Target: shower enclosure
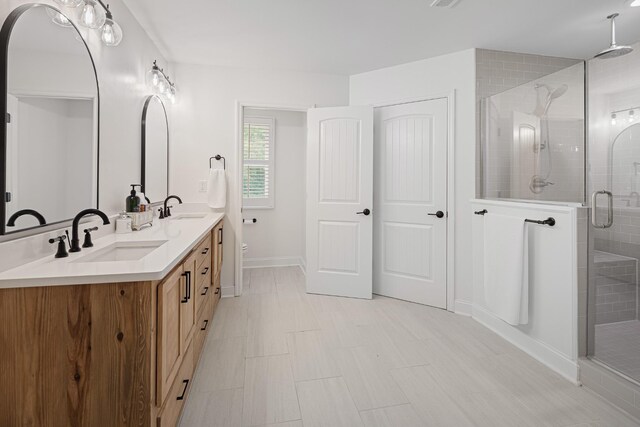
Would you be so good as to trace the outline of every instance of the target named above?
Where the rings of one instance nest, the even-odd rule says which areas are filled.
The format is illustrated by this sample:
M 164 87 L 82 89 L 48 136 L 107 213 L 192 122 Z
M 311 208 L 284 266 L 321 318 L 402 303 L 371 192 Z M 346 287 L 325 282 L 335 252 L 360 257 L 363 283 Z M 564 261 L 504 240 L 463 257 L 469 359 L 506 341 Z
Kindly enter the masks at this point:
M 638 279 L 638 262 L 640 254 L 640 126 L 637 122 L 637 115 L 640 111 L 640 53 L 637 48 L 634 52 L 622 57 L 606 60 L 593 60 L 589 62 L 588 96 L 589 124 L 589 172 L 587 185 L 589 194 L 594 195 L 589 200 L 592 210 L 590 231 L 587 354 L 594 361 L 614 371 L 630 381 L 640 385 L 640 331 Z
M 508 199 L 584 203 L 585 196 L 584 166 L 585 162 L 584 137 L 584 63 L 580 63 L 541 78 L 484 99 L 481 106 L 481 129 L 480 136 L 482 151 L 482 196 L 486 199 Z
M 560 203 L 578 205 L 578 315 L 579 357 L 588 357 L 589 372 L 604 372 L 623 385 L 619 389 L 640 391 L 640 294 L 639 290 L 640 258 L 640 46 L 636 44 L 623 56 L 591 60 L 571 66 L 533 81 L 480 100 L 479 132 L 481 159 L 479 192 L 483 198 L 542 203 Z M 592 367 L 594 363 L 603 369 L 597 371 Z

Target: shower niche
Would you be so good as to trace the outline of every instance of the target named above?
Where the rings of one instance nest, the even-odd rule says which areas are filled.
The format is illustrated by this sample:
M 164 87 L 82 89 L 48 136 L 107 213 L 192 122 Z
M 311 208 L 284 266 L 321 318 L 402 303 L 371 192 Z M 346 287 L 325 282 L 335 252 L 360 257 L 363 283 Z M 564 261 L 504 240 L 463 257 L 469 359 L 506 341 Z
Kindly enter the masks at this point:
M 505 199 L 585 203 L 585 170 L 584 63 L 580 62 L 572 66 L 481 100 L 480 111 L 480 128 L 482 185 L 481 194 L 484 199 Z

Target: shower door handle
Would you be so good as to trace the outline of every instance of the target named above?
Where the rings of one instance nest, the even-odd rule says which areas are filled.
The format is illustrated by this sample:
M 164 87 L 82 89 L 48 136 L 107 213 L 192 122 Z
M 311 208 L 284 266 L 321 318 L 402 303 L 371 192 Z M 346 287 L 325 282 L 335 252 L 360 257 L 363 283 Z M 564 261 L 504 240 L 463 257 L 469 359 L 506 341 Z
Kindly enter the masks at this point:
M 602 229 L 611 227 L 613 224 L 613 195 L 610 191 L 604 190 L 601 190 L 593 192 L 592 197 L 592 223 L 593 227 Z M 601 194 L 606 195 L 608 199 L 607 222 L 600 225 L 597 220 L 597 196 Z

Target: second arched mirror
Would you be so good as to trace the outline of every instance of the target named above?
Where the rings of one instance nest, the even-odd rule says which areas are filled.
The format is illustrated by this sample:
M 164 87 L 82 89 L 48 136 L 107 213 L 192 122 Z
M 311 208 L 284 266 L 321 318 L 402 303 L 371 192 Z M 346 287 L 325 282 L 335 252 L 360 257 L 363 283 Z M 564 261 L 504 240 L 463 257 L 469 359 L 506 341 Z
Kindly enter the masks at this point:
M 142 148 L 141 183 L 144 194 L 153 203 L 162 201 L 168 196 L 169 138 L 168 119 L 165 107 L 159 96 L 151 95 L 145 101 L 142 116 Z

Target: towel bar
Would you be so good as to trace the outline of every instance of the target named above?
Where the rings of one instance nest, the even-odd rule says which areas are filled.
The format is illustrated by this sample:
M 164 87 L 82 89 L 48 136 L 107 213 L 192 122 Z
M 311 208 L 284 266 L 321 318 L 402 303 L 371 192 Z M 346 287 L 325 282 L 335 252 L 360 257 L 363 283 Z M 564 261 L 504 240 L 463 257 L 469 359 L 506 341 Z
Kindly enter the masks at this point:
M 224 161 L 223 162 L 223 169 L 226 170 L 226 161 L 225 157 L 222 156 L 218 154 L 219 155 L 213 156 L 215 157 L 210 157 L 209 161 L 210 167 L 211 170 L 212 166 L 212 160 L 215 159 L 219 161 L 220 160 Z
M 539 220 L 525 219 L 525 222 L 533 223 L 542 225 L 546 225 L 553 226 L 556 224 L 556 220 L 552 217 L 550 217 L 545 220 Z

